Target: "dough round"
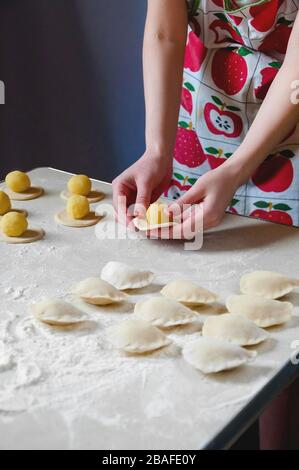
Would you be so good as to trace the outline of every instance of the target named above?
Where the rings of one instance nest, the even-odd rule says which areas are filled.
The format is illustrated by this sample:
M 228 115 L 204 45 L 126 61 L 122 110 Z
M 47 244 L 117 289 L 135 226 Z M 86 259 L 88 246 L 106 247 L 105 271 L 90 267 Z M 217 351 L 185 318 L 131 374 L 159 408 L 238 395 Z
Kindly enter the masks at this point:
M 18 237 L 24 234 L 28 227 L 28 223 L 26 217 L 21 213 L 12 211 L 6 214 L 1 218 L 0 225 L 1 230 L 4 235 L 8 237 Z
M 99 215 L 92 211 L 90 211 L 88 215 L 81 219 L 74 219 L 70 218 L 66 210 L 63 211 L 55 215 L 55 221 L 61 225 L 74 228 L 82 228 L 89 227 L 95 225 L 101 220 L 103 216 Z
M 10 211 L 11 207 L 11 204 L 9 196 L 3 191 L 0 190 L 0 215 L 3 215 Z
M 12 191 L 17 193 L 21 193 L 26 191 L 30 188 L 31 184 L 30 179 L 26 173 L 19 171 L 13 171 L 8 174 L 5 179 L 6 186 Z
M 88 176 L 84 175 L 73 175 L 68 182 L 67 186 L 70 193 L 75 195 L 88 196 L 91 190 L 92 185 L 90 180 Z
M 11 200 L 20 201 L 24 201 L 36 199 L 43 195 L 44 191 L 43 188 L 39 187 L 35 187 L 31 186 L 29 189 L 24 192 L 20 193 L 12 191 L 8 188 L 5 189 L 5 191 L 9 196 Z
M 84 196 L 77 195 L 73 195 L 68 199 L 67 204 L 67 213 L 69 217 L 69 218 L 77 220 L 78 219 L 82 219 L 88 215 L 90 211 L 90 209 L 88 201 L 86 197 Z
M 96 190 L 91 190 L 87 196 L 88 201 L 90 204 L 98 202 L 104 199 L 105 195 L 100 190 L 94 189 Z M 63 200 L 67 200 L 73 195 L 67 190 L 63 190 L 60 195 Z
M 17 237 L 9 237 L 0 232 L 0 241 L 3 242 L 10 244 L 26 244 L 34 242 L 42 239 L 45 235 L 45 233 L 43 229 L 33 227 L 29 227 L 21 236 Z

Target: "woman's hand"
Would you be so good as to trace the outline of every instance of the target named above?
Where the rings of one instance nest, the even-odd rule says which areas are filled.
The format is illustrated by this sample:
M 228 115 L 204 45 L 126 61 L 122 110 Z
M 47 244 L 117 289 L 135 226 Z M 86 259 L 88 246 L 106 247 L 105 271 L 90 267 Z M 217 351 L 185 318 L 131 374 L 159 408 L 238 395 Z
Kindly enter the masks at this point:
M 134 216 L 141 216 L 145 214 L 146 210 L 151 203 L 157 200 L 162 193 L 168 188 L 171 179 L 173 162 L 171 156 L 157 156 L 146 151 L 141 158 L 117 177 L 112 183 L 113 189 L 113 202 L 117 217 L 120 222 L 128 225 Z M 134 211 L 128 211 L 131 205 L 135 205 Z
M 231 201 L 235 192 L 239 186 L 238 181 L 237 169 L 232 166 L 224 165 L 208 172 L 199 178 L 192 188 L 188 191 L 179 199 L 168 207 L 168 211 L 173 214 L 175 220 L 180 221 L 178 225 L 173 226 L 167 236 L 176 239 L 192 239 L 198 231 L 214 227 L 220 224 L 225 212 Z M 154 230 L 150 232 L 150 236 L 165 238 L 169 229 L 163 229 L 159 230 Z

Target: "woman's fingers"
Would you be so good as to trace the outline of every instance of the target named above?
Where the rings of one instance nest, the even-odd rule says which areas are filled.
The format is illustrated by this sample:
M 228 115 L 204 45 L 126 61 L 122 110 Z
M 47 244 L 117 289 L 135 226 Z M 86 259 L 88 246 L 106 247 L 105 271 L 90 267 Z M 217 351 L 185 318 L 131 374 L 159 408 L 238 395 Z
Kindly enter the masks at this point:
M 130 189 L 122 181 L 116 180 L 112 183 L 113 185 L 113 204 L 117 221 L 127 226 L 132 220 L 132 216 L 128 212 L 128 207 L 130 199 Z
M 206 193 L 206 189 L 204 185 L 198 180 L 196 184 L 177 200 L 173 203 L 169 205 L 167 211 L 173 215 L 173 217 L 178 217 L 183 214 L 184 211 L 189 209 L 190 205 L 201 202 L 200 201 L 204 198 Z

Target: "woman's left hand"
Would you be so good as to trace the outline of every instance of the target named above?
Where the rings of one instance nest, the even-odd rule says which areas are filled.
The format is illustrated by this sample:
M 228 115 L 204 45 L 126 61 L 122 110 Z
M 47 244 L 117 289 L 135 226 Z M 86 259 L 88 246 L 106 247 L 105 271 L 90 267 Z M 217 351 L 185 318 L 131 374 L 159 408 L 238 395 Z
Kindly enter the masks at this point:
M 199 178 L 192 188 L 186 192 L 183 196 L 168 207 L 168 211 L 173 214 L 175 220 L 180 222 L 169 230 L 162 229 L 149 231 L 149 235 L 157 238 L 190 239 L 194 237 L 197 232 L 201 230 L 205 230 L 219 225 L 239 185 L 235 167 L 228 165 L 224 165 L 208 172 Z

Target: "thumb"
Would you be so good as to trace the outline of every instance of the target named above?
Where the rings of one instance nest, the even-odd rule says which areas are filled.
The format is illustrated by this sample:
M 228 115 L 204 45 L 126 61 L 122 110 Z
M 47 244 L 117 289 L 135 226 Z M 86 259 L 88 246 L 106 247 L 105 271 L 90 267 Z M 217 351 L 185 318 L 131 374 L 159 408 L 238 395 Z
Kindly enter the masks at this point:
M 167 211 L 173 214 L 173 216 L 180 215 L 183 211 L 185 209 L 184 205 L 185 206 L 197 203 L 201 201 L 205 196 L 205 191 L 206 193 L 205 187 L 198 182 L 194 185 L 194 186 L 187 191 L 187 192 L 174 202 L 169 205 L 167 209 Z
M 150 185 L 146 182 L 144 181 L 140 181 L 139 183 L 138 181 L 136 200 L 135 202 L 134 213 L 135 216 L 144 216 L 148 207 L 149 207 L 151 200 L 151 189 Z

